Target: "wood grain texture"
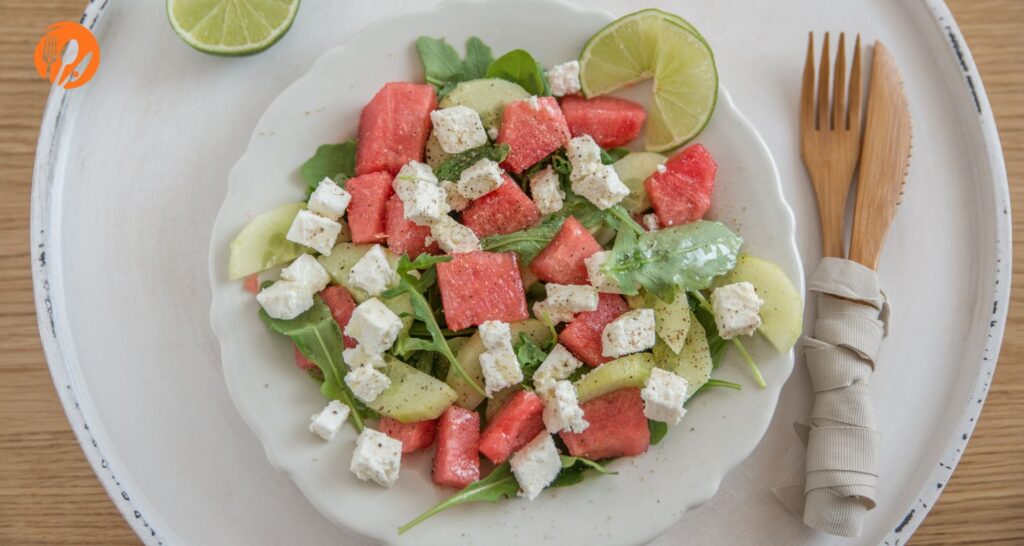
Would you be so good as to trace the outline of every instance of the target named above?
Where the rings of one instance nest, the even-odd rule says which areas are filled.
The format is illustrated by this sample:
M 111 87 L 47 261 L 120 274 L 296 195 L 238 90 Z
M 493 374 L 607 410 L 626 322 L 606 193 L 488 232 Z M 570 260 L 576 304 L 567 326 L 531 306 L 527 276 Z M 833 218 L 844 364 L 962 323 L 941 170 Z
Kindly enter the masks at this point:
M 78 20 L 85 0 L 0 0 L 0 253 L 0 544 L 23 545 L 50 544 L 138 544 L 138 540 L 117 512 L 87 464 L 69 428 L 53 388 L 38 338 L 32 298 L 28 248 L 29 198 L 35 147 L 48 85 L 35 74 L 30 58 L 36 41 L 48 24 L 60 20 Z M 992 388 L 981 419 L 965 455 L 940 500 L 910 543 L 917 545 L 978 544 L 1024 544 L 1024 459 L 1021 455 L 1024 428 L 1024 264 L 1019 258 L 1014 265 L 1014 287 L 1006 337 Z M 949 0 L 979 66 L 998 123 L 1007 162 L 1016 219 L 1014 226 L 1015 255 L 1024 256 L 1024 34 L 1024 3 L 1020 0 Z

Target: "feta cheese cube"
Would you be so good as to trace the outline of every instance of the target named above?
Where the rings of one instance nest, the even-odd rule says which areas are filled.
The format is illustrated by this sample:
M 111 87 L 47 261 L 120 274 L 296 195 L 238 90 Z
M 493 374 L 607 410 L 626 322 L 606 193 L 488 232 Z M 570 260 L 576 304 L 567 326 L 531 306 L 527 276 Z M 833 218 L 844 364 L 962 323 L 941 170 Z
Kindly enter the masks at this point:
M 457 183 L 452 181 L 442 181 L 439 186 L 445 191 L 448 205 L 450 209 L 457 212 L 461 212 L 469 206 L 470 200 L 459 192 L 457 188 Z
M 558 451 L 550 434 L 542 431 L 524 447 L 513 455 L 510 461 L 511 469 L 522 491 L 521 495 L 532 501 L 546 487 L 556 478 L 561 469 L 561 461 Z
M 398 479 L 401 463 L 402 442 L 383 433 L 366 427 L 357 438 L 356 445 L 350 465 L 350 469 L 360 480 L 367 481 L 371 480 L 385 487 L 390 487 Z
M 658 218 L 655 213 L 649 213 L 642 216 L 643 225 L 650 231 L 655 231 L 660 229 L 660 223 Z
M 583 135 L 570 139 L 566 146 L 567 157 L 571 163 L 572 169 L 570 176 L 570 181 L 575 181 L 584 178 L 602 166 L 601 155 L 601 149 L 590 135 Z
M 431 226 L 431 235 L 443 251 L 449 254 L 465 253 L 481 250 L 479 239 L 471 229 L 459 223 L 449 216 L 445 216 Z
M 561 344 L 557 343 L 535 372 L 533 376 L 533 382 L 540 394 L 552 389 L 557 381 L 568 379 L 574 371 L 581 367 L 583 363 Z
M 313 249 L 325 256 L 329 256 L 342 228 L 340 223 L 307 210 L 300 210 L 296 216 L 286 235 L 287 240 Z
M 366 403 L 371 403 L 382 393 L 390 387 L 391 381 L 389 377 L 372 366 L 362 366 L 354 369 L 345 374 L 344 380 L 356 398 Z
M 446 153 L 455 154 L 486 144 L 488 140 L 479 114 L 471 108 L 461 105 L 433 111 L 430 115 L 433 126 L 433 132 L 442 148 Z
M 547 431 L 553 434 L 565 430 L 575 433 L 581 433 L 589 427 L 589 423 L 585 420 L 583 411 L 579 404 L 574 386 L 568 380 L 560 380 L 541 392 L 545 404 L 542 417 Z
M 311 195 L 307 205 L 308 209 L 326 218 L 336 221 L 340 219 L 345 212 L 351 200 L 351 194 L 331 179 L 325 177 L 317 186 L 315 190 Z
M 584 177 L 575 179 L 571 184 L 572 190 L 579 195 L 585 198 L 601 210 L 605 210 L 621 202 L 630 192 L 629 188 L 622 182 L 614 168 L 610 165 L 601 165 Z
M 711 302 L 720 336 L 724 339 L 731 339 L 737 336 L 753 334 L 760 325 L 761 321 L 759 310 L 763 302 L 758 296 L 753 285 L 748 282 L 740 282 L 718 287 L 711 293 Z
M 287 281 L 295 282 L 307 286 L 311 292 L 318 292 L 324 289 L 330 283 L 330 276 L 321 264 L 311 254 L 302 254 L 281 271 L 281 279 Z
M 510 347 L 512 342 L 509 324 L 504 322 L 493 320 L 489 320 L 482 323 L 478 326 L 478 331 L 485 347 L 490 350 L 499 350 L 507 346 Z
M 363 290 L 372 296 L 378 296 L 392 284 L 397 278 L 396 273 L 388 260 L 384 248 L 377 243 L 357 261 L 349 271 L 348 280 L 354 286 Z
M 402 166 L 398 173 L 393 180 L 393 187 L 397 193 L 400 190 L 395 186 L 395 182 L 400 180 L 407 181 L 413 181 L 420 180 L 435 184 L 437 184 L 438 180 L 430 166 L 424 163 L 413 160 Z
M 260 291 L 256 297 L 257 301 L 271 318 L 282 320 L 292 320 L 313 306 L 313 292 L 307 285 L 293 281 L 281 280 Z
M 469 199 L 477 199 L 500 187 L 504 181 L 503 171 L 497 162 L 484 158 L 478 161 L 461 173 L 457 186 L 459 194 Z
M 530 182 L 531 196 L 542 215 L 552 214 L 562 209 L 564 201 L 565 195 L 561 188 L 560 180 L 557 174 L 550 165 L 530 177 Z
M 599 251 L 585 259 L 584 262 L 588 272 L 588 277 L 591 284 L 598 292 L 617 294 L 623 293 L 620 285 L 616 280 L 603 272 L 601 268 L 612 255 L 612 251 Z
M 379 354 L 385 352 L 395 341 L 403 326 L 402 320 L 377 298 L 370 298 L 357 306 L 354 310 L 344 332 L 348 336 L 354 338 L 367 352 Z
M 545 304 L 551 308 L 575 314 L 586 311 L 593 311 L 597 309 L 599 299 L 597 291 L 592 286 L 580 285 L 568 285 L 553 283 L 545 284 L 546 294 Z
M 331 400 L 322 411 L 312 416 L 310 420 L 309 430 L 323 439 L 328 441 L 332 439 L 344 424 L 348 418 L 350 413 L 350 408 L 337 400 Z
M 499 347 L 497 350 L 487 350 L 479 356 L 479 362 L 483 373 L 485 385 L 485 391 L 488 397 L 494 393 L 523 381 L 523 375 L 518 360 L 510 344 Z
M 652 371 L 641 392 L 641 396 L 644 401 L 644 414 L 648 419 L 664 422 L 670 425 L 677 425 L 686 412 L 684 405 L 687 396 L 688 380 L 670 371 L 655 367 Z
M 386 363 L 383 358 L 382 354 L 369 352 L 361 345 L 357 345 L 356 347 L 343 349 L 342 356 L 345 363 L 352 369 L 366 366 L 374 368 L 383 368 Z
M 398 177 L 393 182 L 393 187 L 403 203 L 404 217 L 421 226 L 428 226 L 447 214 L 450 210 L 448 203 L 448 197 L 445 191 L 436 183 L 421 179 L 409 180 Z
M 602 332 L 602 355 L 608 357 L 618 357 L 652 348 L 656 344 L 655 315 L 653 309 L 636 309 L 623 314 L 607 325 Z
M 557 97 L 579 93 L 581 89 L 579 77 L 579 71 L 580 69 L 578 60 L 573 60 L 568 62 L 557 65 L 553 67 L 546 72 L 546 76 L 553 95 Z

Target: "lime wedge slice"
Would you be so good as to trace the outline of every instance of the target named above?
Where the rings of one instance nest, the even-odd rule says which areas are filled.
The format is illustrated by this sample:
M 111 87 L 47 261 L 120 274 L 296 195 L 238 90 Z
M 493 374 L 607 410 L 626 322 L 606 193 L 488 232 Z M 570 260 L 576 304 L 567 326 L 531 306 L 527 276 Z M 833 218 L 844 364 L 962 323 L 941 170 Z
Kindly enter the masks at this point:
M 649 110 L 644 146 L 651 151 L 664 152 L 678 147 L 698 135 L 712 116 L 717 99 L 718 77 L 712 51 L 702 37 L 693 30 L 691 25 L 679 17 L 656 10 L 645 10 L 619 18 L 595 34 L 585 45 L 580 57 L 582 92 L 589 97 L 606 94 L 643 80 L 653 78 L 653 96 Z
M 230 244 L 230 255 L 228 267 L 229 279 L 236 280 L 265 270 L 292 260 L 308 250 L 302 246 L 287 240 L 286 235 L 299 210 L 305 208 L 305 203 L 295 203 L 281 206 L 258 216 L 248 223 Z
M 182 40 L 197 50 L 210 54 L 226 56 L 239 56 L 250 55 L 263 51 L 275 43 L 287 32 L 295 18 L 301 0 L 167 0 L 166 9 L 172 28 Z

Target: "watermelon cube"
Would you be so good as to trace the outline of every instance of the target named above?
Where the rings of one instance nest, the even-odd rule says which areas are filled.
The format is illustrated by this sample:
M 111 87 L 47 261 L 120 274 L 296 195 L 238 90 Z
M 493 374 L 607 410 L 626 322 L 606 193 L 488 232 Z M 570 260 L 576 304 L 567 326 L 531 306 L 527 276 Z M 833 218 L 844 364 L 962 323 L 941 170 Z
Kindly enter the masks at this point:
M 437 421 L 437 447 L 433 463 L 433 480 L 437 485 L 460 488 L 480 479 L 480 461 L 478 452 L 480 439 L 480 415 L 474 411 L 452 405 L 443 412 Z
M 551 97 L 538 97 L 511 102 L 505 107 L 497 141 L 498 144 L 508 144 L 511 150 L 502 165 L 506 170 L 516 173 L 520 173 L 566 144 L 570 137 L 569 129 L 564 116 L 556 100 Z
M 338 285 L 332 285 L 327 287 L 318 294 L 330 310 L 333 316 L 343 333 L 357 304 L 351 294 L 345 287 Z M 355 339 L 345 336 L 344 342 L 347 348 L 354 348 L 357 344 Z
M 572 137 L 590 135 L 600 147 L 607 148 L 625 146 L 637 137 L 646 117 L 646 112 L 640 104 L 616 97 L 604 96 L 587 99 L 577 96 L 567 96 L 562 100 L 561 107 Z
M 571 455 L 592 460 L 602 460 L 615 457 L 640 455 L 646 451 L 650 443 L 650 433 L 639 388 L 627 388 L 615 391 L 581 404 L 585 420 L 589 423 L 589 427 L 581 433 L 563 432 L 560 435 Z
M 438 285 L 441 293 L 444 312 L 448 328 L 458 330 L 477 325 L 489 320 L 513 322 L 529 318 L 522 280 L 514 253 L 492 253 L 479 251 L 454 255 L 451 261 L 437 264 Z
M 473 201 L 462 213 L 462 220 L 480 239 L 493 235 L 510 233 L 524 229 L 533 225 L 540 219 L 540 213 L 538 207 L 507 174 L 503 174 L 504 183 L 496 189 Z
M 377 243 L 384 242 L 387 236 L 386 225 L 386 203 L 393 193 L 392 184 L 393 176 L 386 172 L 374 172 L 349 179 L 345 183 L 345 188 L 352 196 L 348 209 L 347 216 L 353 242 L 358 243 Z
M 413 259 L 423 252 L 439 253 L 439 248 L 437 244 L 426 245 L 426 239 L 431 233 L 430 226 L 421 226 L 404 217 L 404 204 L 397 195 L 391 195 L 386 204 L 385 228 L 387 233 L 387 243 L 390 250 L 397 255 L 407 254 Z
M 579 313 L 562 331 L 559 335 L 559 341 L 578 358 L 590 366 L 595 367 L 613 359 L 602 356 L 602 333 L 605 327 L 621 315 L 629 310 L 629 306 L 621 296 L 614 294 L 600 293 L 597 310 Z
M 665 172 L 655 172 L 643 182 L 661 225 L 665 227 L 693 222 L 701 219 L 710 207 L 717 166 L 710 153 L 701 144 L 694 144 L 673 155 L 665 164 Z
M 538 434 L 545 429 L 542 416 L 544 407 L 543 400 L 533 392 L 523 390 L 518 392 L 504 404 L 488 425 L 481 436 L 479 451 L 495 464 L 503 463 L 513 453 L 527 444 Z
M 379 430 L 389 436 L 402 442 L 402 453 L 409 453 L 428 448 L 434 441 L 437 425 L 437 419 L 408 423 L 404 423 L 383 415 L 380 420 Z
M 588 273 L 584 260 L 603 249 L 587 229 L 573 216 L 567 217 L 559 231 L 549 244 L 534 259 L 529 266 L 531 270 L 540 280 L 561 284 L 588 284 Z
M 392 82 L 384 85 L 364 108 L 360 117 L 356 161 L 356 175 L 362 175 L 380 171 L 385 171 L 393 175 L 405 164 L 412 160 L 423 161 L 425 145 L 431 130 L 430 113 L 438 107 L 436 93 L 433 85 L 402 82 Z

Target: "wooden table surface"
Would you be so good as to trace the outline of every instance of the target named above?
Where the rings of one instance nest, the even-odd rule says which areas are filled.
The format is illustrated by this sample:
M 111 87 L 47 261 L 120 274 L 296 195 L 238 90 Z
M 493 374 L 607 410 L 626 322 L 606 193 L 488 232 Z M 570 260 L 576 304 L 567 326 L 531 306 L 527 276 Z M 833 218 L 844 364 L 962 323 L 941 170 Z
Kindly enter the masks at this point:
M 49 85 L 37 77 L 30 59 L 36 41 L 47 24 L 61 20 L 77 20 L 85 3 L 81 0 L 0 0 L 0 253 L 0 544 L 138 544 L 137 539 L 105 494 L 76 443 L 54 391 L 37 335 L 28 253 L 29 200 L 36 139 Z M 913 538 L 911 544 L 1024 544 L 1024 323 L 1024 259 L 1014 263 L 1013 296 L 1006 333 L 995 378 L 981 418 L 962 461 L 937 504 Z M 1006 158 L 1015 214 L 1014 255 L 1024 256 L 1024 4 L 1024 0 L 950 0 L 950 5 L 975 56 L 996 116 Z

